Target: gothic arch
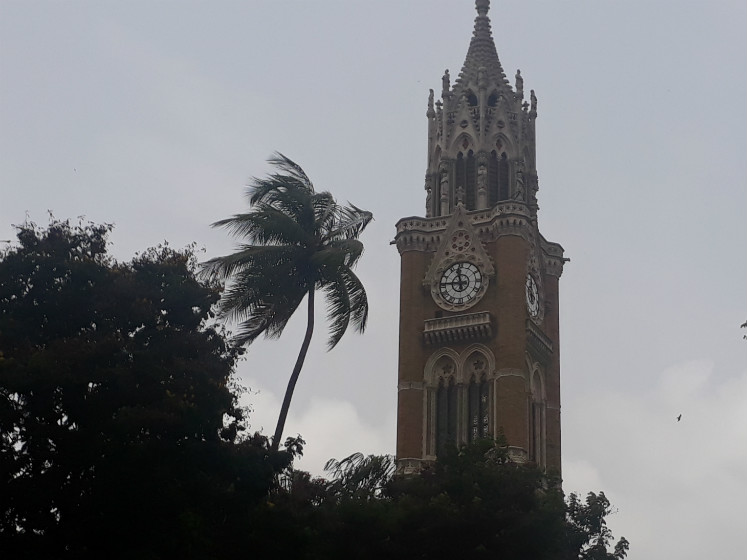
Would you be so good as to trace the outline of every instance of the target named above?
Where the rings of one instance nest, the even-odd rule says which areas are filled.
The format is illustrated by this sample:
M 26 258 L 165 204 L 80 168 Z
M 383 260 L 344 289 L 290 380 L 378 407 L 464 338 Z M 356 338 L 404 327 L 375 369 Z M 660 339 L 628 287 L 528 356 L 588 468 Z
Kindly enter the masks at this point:
M 516 157 L 516 149 L 513 142 L 506 134 L 499 132 L 492 137 L 490 150 L 495 150 L 499 153 L 504 152 L 505 151 L 510 161 Z M 500 148 L 497 146 L 500 140 Z
M 461 151 L 465 153 L 470 149 L 475 150 L 475 142 L 471 135 L 467 132 L 463 132 L 458 135 L 454 139 L 450 146 L 449 151 L 455 154 Z M 465 139 L 468 142 L 465 146 Z
M 468 362 L 473 356 L 478 355 L 482 357 L 487 361 L 483 370 L 485 375 L 491 378 L 495 378 L 495 358 L 492 352 L 487 346 L 480 344 L 473 344 L 469 346 L 459 355 L 458 368 L 462 376 L 459 382 L 468 382 L 467 374 L 471 374 L 475 368 L 470 369 Z
M 542 369 L 538 364 L 535 364 L 529 371 L 529 390 L 533 400 L 540 402 L 546 402 L 546 392 L 544 376 Z
M 538 363 L 527 360 L 528 366 L 528 377 L 527 381 L 529 392 L 528 404 L 529 424 L 529 459 L 542 468 L 546 468 L 546 450 L 547 444 L 546 409 L 547 405 L 544 369 Z
M 500 95 L 498 91 L 495 89 L 493 90 L 492 90 L 488 97 L 487 103 L 488 107 L 489 107 L 493 108 L 497 106 L 500 99 Z
M 446 358 L 453 362 L 455 369 L 455 375 L 458 375 L 459 354 L 451 348 L 446 347 L 438 350 L 429 357 L 426 363 L 424 373 L 424 378 L 426 385 L 431 386 L 438 385 L 440 373 L 437 368 L 443 363 L 442 359 Z
M 424 375 L 425 386 L 424 397 L 424 432 L 423 439 L 424 455 L 432 459 L 449 444 L 458 445 L 493 434 L 495 417 L 494 407 L 495 357 L 489 348 L 481 344 L 472 344 L 459 353 L 450 348 L 442 348 L 435 351 L 427 360 Z

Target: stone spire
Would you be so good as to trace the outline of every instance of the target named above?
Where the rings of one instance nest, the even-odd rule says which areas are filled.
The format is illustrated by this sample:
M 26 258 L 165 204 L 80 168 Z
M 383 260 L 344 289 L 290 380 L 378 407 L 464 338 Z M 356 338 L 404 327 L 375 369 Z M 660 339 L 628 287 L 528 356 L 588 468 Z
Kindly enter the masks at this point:
M 488 16 L 489 0 L 475 0 L 477 15 L 467 54 L 462 69 L 453 85 L 447 69 L 442 77 L 441 100 L 434 100 L 435 93 L 430 89 L 426 115 L 428 119 L 428 159 L 425 184 L 427 217 L 451 215 L 460 203 L 469 211 L 490 209 L 502 202 L 510 201 L 514 204 L 526 204 L 533 217 L 538 207 L 535 195 L 538 188 L 535 160 L 535 126 L 537 99 L 532 89 L 529 101 L 524 101 L 524 79 L 519 70 L 515 74 L 515 91 L 507 79 L 498 56 Z
M 461 86 L 471 83 L 477 84 L 480 68 L 484 68 L 489 82 L 496 84 L 504 84 L 510 87 L 504 71 L 500 62 L 492 35 L 490 20 L 487 15 L 490 5 L 489 0 L 475 0 L 476 8 L 478 15 L 475 20 L 475 24 L 473 34 L 463 66 L 455 84 L 455 91 Z

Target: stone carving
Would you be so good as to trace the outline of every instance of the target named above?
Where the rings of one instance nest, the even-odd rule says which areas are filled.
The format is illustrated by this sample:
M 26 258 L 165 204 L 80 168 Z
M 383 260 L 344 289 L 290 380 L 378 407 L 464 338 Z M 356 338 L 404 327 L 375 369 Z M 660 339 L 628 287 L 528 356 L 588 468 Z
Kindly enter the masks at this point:
M 449 71 L 447 68 L 442 78 L 442 85 L 443 95 L 447 94 L 450 90 L 450 78 Z
M 515 82 L 516 94 L 521 98 L 523 98 L 523 79 L 522 77 L 519 69 L 518 68 L 515 77 Z
M 487 167 L 483 161 L 478 165 L 477 178 L 478 188 L 482 188 L 487 189 L 487 176 L 488 174 Z
M 487 88 L 487 72 L 486 67 L 482 66 L 478 68 L 478 73 L 477 77 L 478 83 L 478 88 L 483 89 Z
M 441 100 L 437 100 L 435 104 L 436 108 L 437 126 L 438 131 L 437 133 L 439 137 L 443 137 L 443 105 Z
M 487 187 L 488 181 L 488 173 L 487 166 L 481 162 L 478 167 L 477 174 L 477 209 L 484 209 L 488 207 L 488 191 Z
M 459 109 L 461 109 L 468 106 L 468 100 L 467 96 L 465 92 L 464 92 L 460 95 L 459 100 Z
M 525 183 L 530 197 L 529 206 L 513 201 L 502 202 L 489 209 L 483 209 L 470 218 L 471 223 L 483 243 L 493 241 L 505 235 L 519 236 L 531 243 L 532 216 L 536 208 L 536 199 L 531 200 L 532 184 L 536 176 L 525 171 Z M 445 231 L 453 225 L 454 216 L 445 216 L 401 220 L 396 226 L 395 243 L 401 254 L 404 250 L 440 251 L 447 235 Z M 437 195 L 434 187 L 433 212 L 437 213 L 438 205 Z M 454 214 L 461 213 L 464 207 L 456 207 Z M 444 253 L 437 260 L 448 257 Z
M 442 166 L 440 170 L 440 198 L 441 216 L 449 214 L 449 186 L 448 171 L 446 167 Z
M 456 188 L 456 203 L 458 204 L 462 204 L 464 203 L 464 199 L 465 191 L 464 189 L 461 185 Z
M 490 313 L 486 311 L 457 315 L 441 318 L 424 320 L 424 338 L 427 345 L 443 344 L 474 339 L 484 339 L 493 336 Z
M 471 307 L 479 301 L 488 289 L 490 278 L 495 275 L 495 269 L 491 259 L 480 240 L 480 235 L 473 227 L 464 205 L 457 205 L 452 215 L 442 222 L 446 226 L 446 230 L 440 237 L 438 248 L 432 259 L 422 284 L 430 289 L 432 297 L 438 306 L 448 311 L 463 311 Z M 458 304 L 451 303 L 443 299 L 440 290 L 440 281 L 443 274 L 449 267 L 458 262 L 465 262 L 473 264 L 480 270 L 482 277 L 482 283 L 475 297 L 469 301 Z M 398 250 L 400 245 L 398 240 Z
M 480 372 L 484 371 L 486 363 L 482 357 L 478 357 L 473 361 L 472 366 L 473 364 L 473 370 L 476 372 Z
M 427 190 L 426 201 L 426 216 L 427 218 L 432 217 L 432 190 L 429 185 L 426 190 Z
M 522 169 L 517 169 L 516 174 L 516 187 L 514 199 L 519 200 L 525 200 L 525 191 L 524 178 Z
M 432 119 L 435 115 L 434 104 L 434 91 L 433 89 L 429 89 L 428 105 L 427 110 L 427 117 Z
M 531 91 L 530 89 L 531 110 L 532 113 L 536 114 L 537 108 L 537 98 L 533 89 Z

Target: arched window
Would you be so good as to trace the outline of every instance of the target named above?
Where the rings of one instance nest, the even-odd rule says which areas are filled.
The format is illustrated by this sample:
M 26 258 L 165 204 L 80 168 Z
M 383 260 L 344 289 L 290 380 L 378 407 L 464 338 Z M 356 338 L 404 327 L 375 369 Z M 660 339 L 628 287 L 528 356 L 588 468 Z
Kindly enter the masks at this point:
M 472 442 L 478 439 L 484 438 L 489 436 L 489 411 L 488 407 L 489 399 L 489 387 L 484 377 L 473 376 L 468 387 L 468 441 Z
M 509 200 L 509 166 L 507 156 L 505 152 L 503 152 L 498 161 L 498 181 L 499 201 Z
M 436 441 L 436 451 L 437 455 L 442 454 L 447 447 L 458 444 L 457 424 L 458 390 L 452 377 L 448 379 L 441 379 L 437 390 Z
M 541 467 L 545 467 L 546 429 L 545 412 L 546 408 L 543 385 L 540 372 L 535 369 L 532 374 L 531 385 L 530 420 L 530 424 L 529 459 Z
M 466 181 L 466 167 L 464 155 L 461 151 L 457 155 L 455 170 L 455 182 L 456 180 L 455 189 L 464 188 Z M 456 199 L 454 202 L 456 203 Z
M 427 400 L 427 420 L 425 430 L 425 454 L 431 456 L 437 456 L 450 446 L 457 446 L 493 435 L 492 428 L 493 413 L 492 408 L 493 394 L 492 390 L 494 361 L 491 352 L 478 344 L 467 349 L 459 357 L 451 349 L 445 354 L 440 350 L 426 368 Z
M 465 206 L 468 210 L 472 210 L 476 209 L 476 161 L 473 150 L 469 150 L 467 157 L 465 173 L 465 200 L 464 202 Z
M 488 203 L 490 207 L 494 206 L 499 200 L 498 177 L 498 160 L 496 151 L 494 149 L 490 155 L 488 169 Z

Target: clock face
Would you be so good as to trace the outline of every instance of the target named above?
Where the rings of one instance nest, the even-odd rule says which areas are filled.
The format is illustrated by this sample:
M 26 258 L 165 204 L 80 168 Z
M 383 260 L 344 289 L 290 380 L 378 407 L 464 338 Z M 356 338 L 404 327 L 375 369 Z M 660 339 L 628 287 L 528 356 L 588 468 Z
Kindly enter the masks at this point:
M 534 279 L 531 275 L 527 275 L 526 286 L 526 298 L 528 310 L 531 316 L 536 318 L 539 314 L 539 294 L 537 285 Z
M 452 265 L 445 271 L 441 277 L 439 284 L 439 292 L 442 299 L 446 302 L 453 305 L 459 305 L 466 304 L 474 300 L 483 284 L 482 275 L 478 267 L 474 264 L 467 262 L 460 262 Z

